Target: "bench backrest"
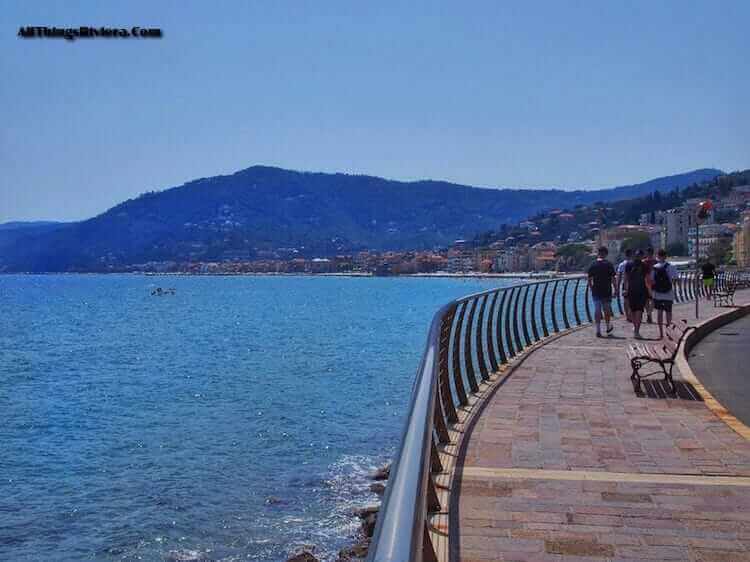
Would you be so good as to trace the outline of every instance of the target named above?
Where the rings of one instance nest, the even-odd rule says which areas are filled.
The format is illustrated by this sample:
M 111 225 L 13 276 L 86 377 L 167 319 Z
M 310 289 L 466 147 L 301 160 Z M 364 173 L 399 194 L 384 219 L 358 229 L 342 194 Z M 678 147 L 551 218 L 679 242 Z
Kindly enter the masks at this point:
M 684 339 L 689 331 L 695 328 L 688 325 L 686 320 L 682 320 L 667 326 L 665 335 L 664 346 L 665 351 L 669 352 L 673 360 L 675 358 L 683 339 Z
M 688 321 L 684 319 L 674 322 L 666 327 L 666 333 L 669 338 L 679 339 L 690 327 L 687 322 Z

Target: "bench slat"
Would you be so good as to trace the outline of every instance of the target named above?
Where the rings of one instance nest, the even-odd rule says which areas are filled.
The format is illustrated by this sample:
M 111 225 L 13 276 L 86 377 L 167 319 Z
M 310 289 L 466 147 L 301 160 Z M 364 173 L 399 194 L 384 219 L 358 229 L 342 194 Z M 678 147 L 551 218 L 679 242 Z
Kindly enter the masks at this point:
M 662 348 L 644 344 L 631 344 L 627 351 L 627 354 L 630 359 L 641 357 L 642 358 L 662 361 L 665 360 L 670 360 L 673 355 L 667 352 Z

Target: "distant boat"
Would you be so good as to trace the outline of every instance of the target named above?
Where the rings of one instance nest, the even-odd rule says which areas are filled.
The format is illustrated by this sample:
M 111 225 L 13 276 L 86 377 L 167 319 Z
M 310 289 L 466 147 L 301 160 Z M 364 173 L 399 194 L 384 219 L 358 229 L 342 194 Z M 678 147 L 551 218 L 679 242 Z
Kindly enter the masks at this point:
M 160 287 L 155 288 L 157 289 L 152 290 L 151 295 L 155 296 L 174 295 L 176 293 L 176 289 L 175 288 L 171 288 L 163 289 Z

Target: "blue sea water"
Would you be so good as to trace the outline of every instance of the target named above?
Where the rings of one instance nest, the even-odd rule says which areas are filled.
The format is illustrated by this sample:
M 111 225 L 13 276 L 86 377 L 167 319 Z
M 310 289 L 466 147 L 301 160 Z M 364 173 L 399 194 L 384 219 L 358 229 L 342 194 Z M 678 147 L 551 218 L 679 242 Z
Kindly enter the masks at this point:
M 0 276 L 0 560 L 43 561 L 283 560 L 300 546 L 313 545 L 319 557 L 331 561 L 358 529 L 352 509 L 378 501 L 369 490 L 368 473 L 389 458 L 397 445 L 413 378 L 421 356 L 430 319 L 439 306 L 453 298 L 506 283 L 498 280 L 298 277 L 158 277 L 115 275 L 53 275 L 45 276 Z M 176 288 L 175 295 L 151 296 L 155 286 Z

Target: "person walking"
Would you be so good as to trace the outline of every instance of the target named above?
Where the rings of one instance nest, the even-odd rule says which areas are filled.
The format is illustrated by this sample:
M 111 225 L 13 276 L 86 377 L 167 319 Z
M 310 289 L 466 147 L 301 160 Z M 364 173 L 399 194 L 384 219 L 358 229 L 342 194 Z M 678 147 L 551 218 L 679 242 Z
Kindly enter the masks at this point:
M 614 330 L 611 322 L 612 314 L 611 302 L 613 295 L 617 290 L 615 267 L 607 260 L 608 252 L 607 248 L 603 246 L 598 249 L 598 256 L 596 260 L 588 269 L 588 283 L 595 309 L 596 337 L 602 337 L 601 328 L 602 315 L 606 323 L 606 333 L 609 334 Z
M 650 291 L 646 277 L 643 261 L 644 254 L 642 250 L 638 250 L 633 260 L 625 267 L 624 282 L 624 292 L 627 296 L 629 307 L 634 330 L 634 337 L 637 339 L 642 339 L 640 332 L 642 317 L 646 302 L 650 295 Z
M 623 289 L 624 285 L 625 270 L 628 265 L 632 262 L 633 250 L 629 248 L 624 251 L 625 259 L 618 264 L 616 271 L 617 276 L 616 285 L 617 286 L 616 293 L 622 295 L 623 305 L 623 311 L 628 322 L 632 322 L 630 309 L 626 293 Z
M 708 259 L 701 265 L 702 278 L 707 300 L 710 300 L 712 296 L 715 283 L 716 266 Z
M 658 253 L 658 261 L 654 266 L 652 270 L 651 277 L 653 292 L 653 305 L 657 312 L 657 321 L 660 339 L 664 337 L 663 325 L 664 314 L 666 316 L 666 325 L 669 326 L 672 322 L 672 306 L 675 298 L 674 287 L 674 282 L 678 274 L 675 266 L 667 261 L 667 251 L 661 248 Z
M 642 260 L 645 268 L 646 278 L 650 283 L 651 277 L 652 269 L 657 262 L 657 260 L 654 255 L 654 247 L 649 246 L 646 251 L 646 257 Z M 653 323 L 653 319 L 652 312 L 654 308 L 653 298 L 648 298 L 646 304 L 647 321 L 649 324 Z

